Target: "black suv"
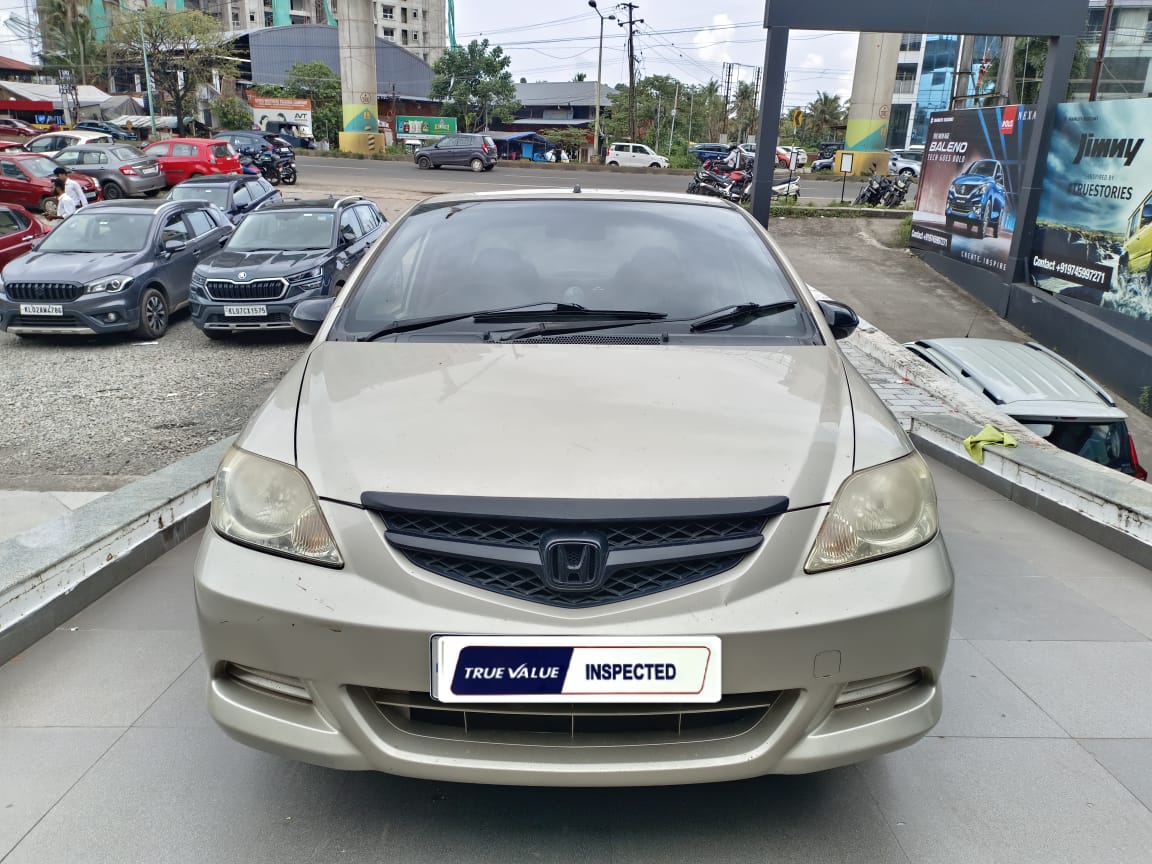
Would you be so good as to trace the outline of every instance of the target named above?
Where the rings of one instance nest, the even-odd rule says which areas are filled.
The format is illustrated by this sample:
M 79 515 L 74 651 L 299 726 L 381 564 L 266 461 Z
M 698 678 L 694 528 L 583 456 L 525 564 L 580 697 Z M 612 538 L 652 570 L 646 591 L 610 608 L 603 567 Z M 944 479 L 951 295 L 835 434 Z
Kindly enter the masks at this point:
M 233 130 L 221 132 L 213 136 L 213 140 L 227 140 L 237 152 L 242 152 L 243 148 L 248 148 L 254 151 L 269 150 L 278 156 L 294 156 L 294 151 L 287 141 L 275 135 L 266 132 L 245 130 Z
M 283 195 L 261 176 L 240 174 L 218 174 L 193 177 L 173 187 L 168 196 L 172 200 L 198 200 L 212 203 L 226 213 L 233 224 L 237 224 L 249 213 L 266 205 L 283 201 Z
M 433 145 L 422 147 L 414 152 L 414 161 L 420 169 L 439 168 L 444 165 L 468 166 L 475 172 L 491 170 L 495 166 L 497 158 L 497 150 L 494 140 L 489 136 L 481 134 L 461 134 L 444 136 Z
M 126 200 L 88 205 L 56 226 L 36 248 L 5 266 L 0 294 L 0 329 L 20 335 L 83 334 L 134 331 L 140 338 L 157 339 L 167 330 L 171 312 L 189 303 L 189 281 L 199 259 L 219 250 L 234 229 L 222 212 L 203 201 L 146 201 Z
M 249 214 L 236 229 L 226 247 L 198 265 L 191 277 L 191 313 L 193 322 L 210 338 L 223 338 L 234 332 L 292 328 L 291 312 L 299 301 L 337 294 L 346 277 L 367 250 L 387 229 L 388 223 L 375 204 L 358 195 L 338 199 L 289 201 L 269 205 Z

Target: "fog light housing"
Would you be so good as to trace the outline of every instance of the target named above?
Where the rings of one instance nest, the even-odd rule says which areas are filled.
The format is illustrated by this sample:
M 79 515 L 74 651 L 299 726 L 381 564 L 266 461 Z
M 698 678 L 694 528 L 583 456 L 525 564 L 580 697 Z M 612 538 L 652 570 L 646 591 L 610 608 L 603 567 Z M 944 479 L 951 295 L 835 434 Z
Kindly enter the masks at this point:
M 112 323 L 116 322 L 119 318 L 118 314 L 114 312 L 108 312 L 104 317 L 107 322 Z
M 228 662 L 225 667 L 225 674 L 234 680 L 256 689 L 305 701 L 311 701 L 311 696 L 301 680 L 292 676 L 256 669 L 239 664 Z
M 856 681 L 846 685 L 835 703 L 835 707 L 842 707 L 886 696 L 915 686 L 921 682 L 923 676 L 919 668 L 894 674 Z

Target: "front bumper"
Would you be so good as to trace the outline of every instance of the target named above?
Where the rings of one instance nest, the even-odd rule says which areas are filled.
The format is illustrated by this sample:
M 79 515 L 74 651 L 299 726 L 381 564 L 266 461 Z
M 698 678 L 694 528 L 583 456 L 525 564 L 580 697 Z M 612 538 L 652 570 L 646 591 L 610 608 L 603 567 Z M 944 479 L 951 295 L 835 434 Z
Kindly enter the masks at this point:
M 945 216 L 960 220 L 975 221 L 980 221 L 983 215 L 984 205 L 983 199 L 979 195 L 972 197 L 958 196 L 951 192 L 948 196 L 945 211 Z
M 7 332 L 46 335 L 86 335 L 132 331 L 139 325 L 138 297 L 128 292 L 118 294 L 99 294 L 83 295 L 78 299 L 61 303 L 53 301 L 17 301 L 0 294 L 0 329 Z M 21 312 L 21 304 L 55 304 L 62 307 L 63 314 L 58 316 L 26 315 Z
M 323 296 L 323 289 L 317 288 L 269 301 L 249 300 L 226 301 L 213 299 L 199 291 L 194 292 L 190 302 L 191 316 L 194 325 L 203 330 L 239 332 L 279 330 L 292 330 L 291 315 L 293 309 L 301 301 Z M 263 306 L 267 313 L 263 315 L 228 316 L 225 307 L 242 307 L 246 306 Z
M 447 580 L 414 567 L 383 540 L 383 523 L 359 507 L 321 503 L 347 564 L 343 570 L 321 568 L 241 547 L 207 531 L 195 567 L 195 589 L 200 627 L 210 676 L 208 710 L 229 735 L 251 746 L 317 765 L 450 781 L 529 785 L 598 786 L 675 784 L 731 780 L 773 773 L 805 773 L 856 762 L 912 743 L 932 728 L 942 712 L 939 680 L 950 630 L 953 578 L 942 538 L 901 556 L 829 573 L 806 575 L 792 562 L 803 561 L 826 508 L 789 513 L 768 523 L 765 544 L 735 569 L 692 585 L 608 606 L 571 610 L 536 605 Z M 583 734 L 587 706 L 498 706 L 465 706 L 430 702 L 430 638 L 445 633 L 527 635 L 717 635 L 723 640 L 722 702 L 713 706 L 591 706 L 633 723 L 633 729 Z M 912 671 L 909 687 L 837 708 L 847 684 Z M 243 667 L 298 679 L 298 690 L 255 684 Z M 651 729 L 639 708 L 673 718 L 671 728 Z M 540 720 L 557 721 L 562 729 L 515 731 Z M 701 715 L 709 707 L 726 713 Z

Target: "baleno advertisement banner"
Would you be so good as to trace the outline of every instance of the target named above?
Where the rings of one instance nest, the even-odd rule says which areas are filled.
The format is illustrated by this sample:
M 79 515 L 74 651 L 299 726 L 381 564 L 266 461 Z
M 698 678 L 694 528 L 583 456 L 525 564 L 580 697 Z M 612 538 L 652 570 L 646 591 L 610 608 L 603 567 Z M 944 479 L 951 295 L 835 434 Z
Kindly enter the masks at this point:
M 1036 116 L 1035 106 L 1004 106 L 934 113 L 930 119 L 911 234 L 912 247 L 928 249 L 995 272 L 1006 273 L 1012 235 L 1015 230 L 1019 190 L 1027 145 Z
M 1145 144 L 1145 133 L 1152 128 L 1152 99 L 1067 103 L 1058 105 L 1029 263 L 1031 280 L 1034 286 L 1145 320 L 1152 318 L 1152 299 L 1149 289 L 1149 260 L 1152 255 L 1152 144 Z

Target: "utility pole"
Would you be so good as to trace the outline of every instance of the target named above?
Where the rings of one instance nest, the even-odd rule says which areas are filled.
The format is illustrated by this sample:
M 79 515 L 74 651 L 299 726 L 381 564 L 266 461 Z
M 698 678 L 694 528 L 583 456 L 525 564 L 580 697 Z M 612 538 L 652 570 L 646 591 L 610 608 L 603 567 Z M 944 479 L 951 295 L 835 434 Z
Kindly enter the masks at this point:
M 598 9 L 596 0 L 588 0 L 588 5 L 596 12 L 600 19 L 600 29 L 596 87 L 595 98 L 595 120 L 593 152 L 599 160 L 601 135 L 600 130 L 601 104 L 601 91 L 604 20 L 617 20 L 615 15 L 604 16 Z
M 629 93 L 629 119 L 630 141 L 636 141 L 635 77 L 634 29 L 637 24 L 644 23 L 643 19 L 634 19 L 633 14 L 635 9 L 639 8 L 637 4 L 628 2 L 618 4 L 617 9 L 626 9 L 628 14 L 628 20 L 626 24 L 628 28 Z M 624 27 L 626 23 L 621 21 L 619 25 Z
M 1108 35 L 1110 29 L 1114 6 L 1114 0 L 1107 0 L 1104 13 L 1098 51 L 1093 73 L 1089 97 L 1089 101 L 1096 101 L 1101 74 L 1104 62 Z
M 394 146 L 400 144 L 397 117 L 397 91 L 396 84 L 393 83 L 391 89 L 392 113 L 391 123 L 392 127 L 393 143 Z
M 671 156 L 673 137 L 675 128 L 675 124 L 678 107 L 678 102 L 680 86 L 678 81 L 677 84 L 671 116 L 672 120 L 669 136 L 668 151 L 669 158 Z
M 146 45 L 142 12 L 138 14 L 138 19 L 145 76 L 145 83 L 148 94 L 148 103 L 151 131 L 151 136 L 154 140 L 156 136 L 156 125 L 153 98 L 153 88 L 148 59 L 147 45 Z M 176 122 L 180 122 L 179 116 Z
M 732 78 L 734 71 L 734 64 L 725 62 L 723 66 L 724 85 L 723 102 L 724 106 L 723 110 L 724 112 L 722 120 L 722 141 L 727 144 L 727 137 L 729 120 Z

